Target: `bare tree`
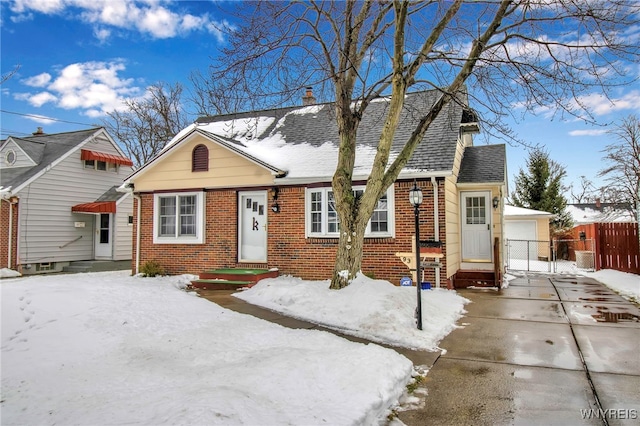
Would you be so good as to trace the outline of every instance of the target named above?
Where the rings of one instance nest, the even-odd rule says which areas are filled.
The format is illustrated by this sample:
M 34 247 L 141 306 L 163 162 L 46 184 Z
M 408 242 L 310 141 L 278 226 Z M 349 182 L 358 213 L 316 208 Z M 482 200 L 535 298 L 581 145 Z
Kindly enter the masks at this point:
M 180 84 L 170 85 L 160 82 L 148 87 L 144 97 L 137 99 L 126 99 L 123 110 L 108 113 L 109 119 L 102 121 L 104 125 L 125 150 L 127 154 L 134 162 L 137 167 L 144 164 L 160 152 L 167 142 L 171 140 L 178 132 L 188 125 L 187 115 L 182 108 L 181 98 L 183 89 Z
M 598 176 L 603 177 L 608 184 L 608 192 L 618 194 L 614 202 L 628 202 L 637 207 L 640 202 L 640 196 L 638 192 L 640 188 L 640 118 L 636 115 L 628 115 L 610 132 L 616 136 L 618 142 L 607 145 L 603 151 L 605 154 L 604 159 L 609 165 L 598 172 Z
M 592 88 L 603 90 L 626 81 L 624 61 L 638 61 L 639 47 L 631 32 L 623 32 L 638 22 L 640 4 L 631 0 L 573 0 L 429 1 L 421 2 L 398 0 L 381 2 L 370 0 L 339 2 L 310 0 L 290 3 L 268 2 L 244 4 L 248 8 L 238 12 L 239 26 L 229 34 L 229 45 L 203 78 L 208 79 L 212 93 L 231 96 L 227 106 L 256 107 L 285 104 L 306 85 L 318 88 L 319 98 L 333 101 L 340 140 L 337 166 L 332 183 L 341 230 L 331 288 L 339 289 L 347 285 L 361 268 L 365 227 L 379 198 L 396 179 L 435 118 L 452 102 L 459 102 L 466 92 L 481 114 L 485 129 L 501 138 L 514 136 L 503 120 L 504 116 L 545 108 L 562 114 L 585 115 L 579 96 Z M 372 100 L 383 94 L 389 96 L 389 105 L 379 140 L 376 158 L 363 195 L 355 198 L 352 186 L 357 134 L 361 120 Z M 441 93 L 429 110 L 417 112 L 420 121 L 393 162 L 388 159 L 407 91 L 435 89 Z M 203 108 L 210 97 L 205 93 Z
M 12 70 L 0 76 L 0 84 L 2 84 L 13 77 L 18 71 L 20 67 L 20 65 L 16 65 Z
M 569 187 L 571 201 L 575 203 L 586 203 L 591 202 L 598 197 L 596 196 L 598 190 L 593 183 L 593 182 L 584 175 L 580 177 L 579 187 L 575 186 L 572 182 Z

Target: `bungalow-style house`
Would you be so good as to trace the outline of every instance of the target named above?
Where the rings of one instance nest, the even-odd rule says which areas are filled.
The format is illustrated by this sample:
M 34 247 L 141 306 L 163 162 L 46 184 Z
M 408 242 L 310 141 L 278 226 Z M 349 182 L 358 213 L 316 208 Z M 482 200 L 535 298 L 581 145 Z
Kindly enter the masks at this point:
M 133 164 L 122 152 L 104 128 L 53 134 L 46 134 L 38 127 L 38 131 L 27 137 L 10 136 L 0 143 L 0 267 L 14 269 L 24 274 L 51 272 L 59 272 L 75 261 L 98 260 L 131 260 L 132 244 L 133 201 L 131 195 L 115 191 L 124 178 L 133 172 Z
M 331 276 L 339 234 L 339 223 L 334 209 L 331 182 L 336 165 L 338 146 L 338 133 L 332 104 L 310 104 L 279 109 L 203 117 L 176 135 L 156 157 L 126 178 L 120 190 L 130 190 L 135 196 L 133 269 L 137 272 L 148 261 L 156 261 L 169 273 L 200 273 L 212 269 L 277 269 L 282 273 L 309 279 L 325 279 Z M 450 104 L 434 122 L 396 181 L 381 198 L 367 228 L 362 272 L 397 284 L 412 273 L 401 258 L 411 252 L 414 235 L 414 209 L 408 195 L 415 182 L 422 190 L 424 198 L 420 211 L 420 237 L 430 246 L 440 246 L 441 255 L 425 256 L 424 280 L 438 286 L 493 285 L 500 279 L 502 260 L 502 203 L 506 182 L 505 145 L 473 146 L 473 135 L 480 130 L 475 115 L 466 106 L 466 97 L 461 97 L 462 102 Z M 389 100 L 383 97 L 371 103 L 360 126 L 354 175 L 354 192 L 363 189 L 369 174 Z M 409 136 L 420 114 L 429 109 L 438 95 L 436 91 L 408 94 L 391 155 L 393 159 Z

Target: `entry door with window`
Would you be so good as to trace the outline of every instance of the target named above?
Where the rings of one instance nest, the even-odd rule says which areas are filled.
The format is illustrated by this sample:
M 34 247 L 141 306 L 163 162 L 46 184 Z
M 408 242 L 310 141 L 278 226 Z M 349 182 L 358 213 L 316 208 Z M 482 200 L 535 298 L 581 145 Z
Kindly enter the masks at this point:
M 239 209 L 239 220 L 238 247 L 239 251 L 238 256 L 240 262 L 266 262 L 267 258 L 267 213 L 266 192 L 262 191 L 258 192 L 246 192 L 240 193 L 238 211 Z
M 491 213 L 490 192 L 463 192 L 461 196 L 462 240 L 462 261 L 473 262 L 491 262 L 492 258 L 491 253 L 491 222 L 490 217 Z
M 96 216 L 95 225 L 95 259 L 112 259 L 112 214 L 106 213 L 102 213 Z

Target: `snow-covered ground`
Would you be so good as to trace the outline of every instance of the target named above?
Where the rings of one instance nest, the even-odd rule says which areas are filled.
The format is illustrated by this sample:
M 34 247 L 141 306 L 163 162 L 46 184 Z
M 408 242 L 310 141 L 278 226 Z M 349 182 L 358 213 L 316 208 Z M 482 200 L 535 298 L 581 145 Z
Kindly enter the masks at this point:
M 282 424 L 327 425 L 373 424 L 383 420 L 401 396 L 414 371 L 411 361 L 395 352 L 373 344 L 354 343 L 325 332 L 289 329 L 225 309 L 182 290 L 190 276 L 151 278 L 130 277 L 128 271 L 6 279 L 0 284 L 2 331 L 2 386 L 1 419 L 3 425 L 102 424 L 215 424 L 278 425 Z M 319 322 L 377 341 L 434 349 L 441 338 L 454 328 L 465 301 L 453 291 L 423 291 L 424 333 L 414 329 L 415 289 L 398 287 L 384 282 L 359 279 L 349 288 L 336 292 L 326 290 L 326 282 L 308 282 L 284 277 L 263 282 L 240 297 L 288 306 L 294 315 L 307 318 L 292 307 L 298 305 Z
M 375 342 L 417 349 L 435 351 L 438 343 L 456 327 L 455 323 L 464 313 L 464 304 L 469 302 L 455 292 L 443 289 L 423 290 L 422 297 L 423 326 L 421 331 L 416 328 L 415 315 L 417 296 L 415 287 L 398 287 L 386 281 L 369 279 L 361 273 L 349 286 L 339 291 L 329 290 L 329 281 L 307 281 L 297 278 L 284 276 L 273 279 L 264 279 L 249 290 L 234 295 L 248 302 L 297 318 L 302 319 L 334 329 L 343 333 L 365 338 Z

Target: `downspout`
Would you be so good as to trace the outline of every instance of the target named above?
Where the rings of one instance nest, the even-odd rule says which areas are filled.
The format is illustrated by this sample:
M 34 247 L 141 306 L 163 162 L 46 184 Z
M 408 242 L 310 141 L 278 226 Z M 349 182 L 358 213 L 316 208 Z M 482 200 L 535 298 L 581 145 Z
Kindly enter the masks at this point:
M 9 204 L 9 218 L 8 241 L 8 255 L 7 268 L 12 269 L 12 257 L 13 235 L 13 203 L 9 200 L 7 200 Z
M 141 197 L 135 194 L 134 189 L 134 183 L 126 183 L 116 189 L 118 192 L 131 194 L 137 202 L 136 221 L 136 242 L 135 265 L 135 270 L 133 271 L 133 275 L 138 274 L 140 269 L 140 247 L 141 235 L 140 237 L 141 219 L 140 217 L 141 213 Z
M 13 205 L 17 202 L 17 198 L 12 192 L 10 188 L 0 190 L 0 200 L 8 202 L 9 207 L 8 236 L 8 247 L 7 268 L 12 269 L 13 245 Z
M 134 275 L 138 274 L 140 269 L 139 265 L 140 261 L 140 245 L 141 237 L 140 235 L 141 221 L 140 217 L 141 213 L 141 197 L 132 192 L 134 198 L 137 202 L 136 223 L 136 247 L 135 270 Z
M 439 208 L 438 189 L 438 185 L 435 177 L 431 177 L 431 182 L 433 187 L 434 195 L 433 193 L 434 199 L 434 240 L 439 242 Z M 440 267 L 435 268 L 435 284 L 436 288 L 440 288 Z M 440 258 L 436 258 L 435 261 L 440 264 Z

